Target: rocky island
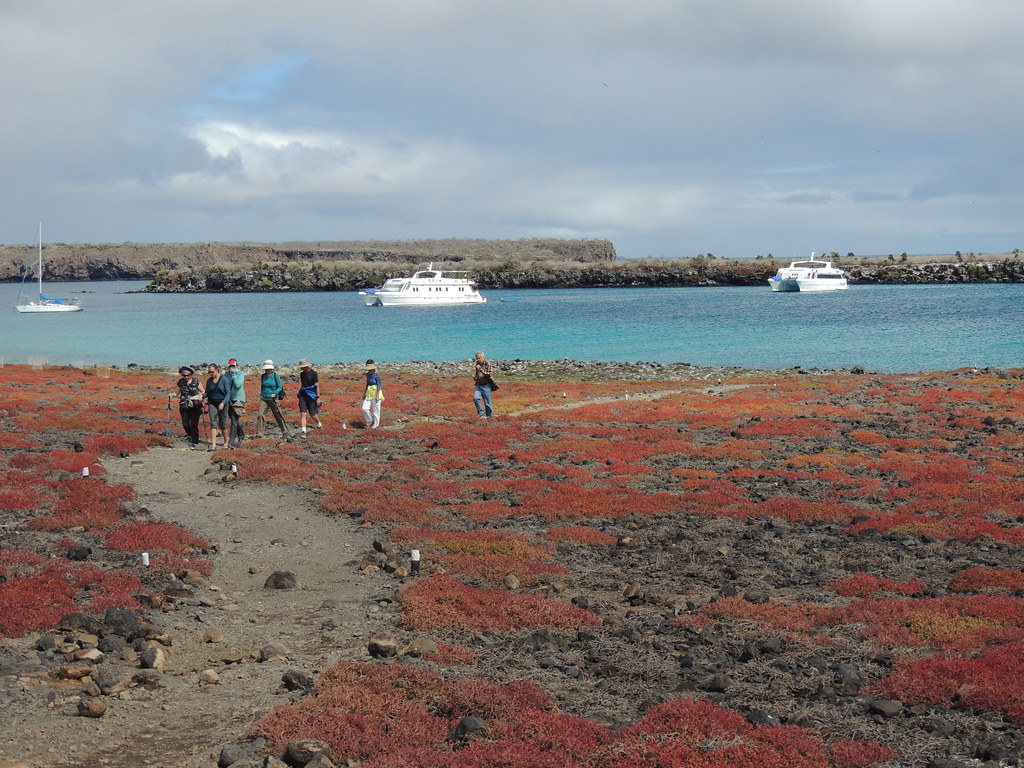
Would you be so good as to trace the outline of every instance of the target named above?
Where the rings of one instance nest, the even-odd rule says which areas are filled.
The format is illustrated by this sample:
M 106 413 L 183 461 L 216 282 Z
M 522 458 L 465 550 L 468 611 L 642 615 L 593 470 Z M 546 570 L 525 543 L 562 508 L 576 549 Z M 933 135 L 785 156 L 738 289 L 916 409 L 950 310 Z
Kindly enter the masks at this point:
M 353 291 L 380 284 L 388 278 L 405 275 L 428 263 L 469 271 L 482 289 L 539 288 L 733 286 L 764 285 L 766 280 L 789 261 L 768 255 L 747 259 L 726 259 L 707 254 L 667 259 L 619 259 L 612 242 L 605 240 L 524 239 L 518 240 L 445 239 L 400 241 L 355 241 L 269 244 L 245 243 L 67 245 L 58 243 L 46 246 L 47 278 L 60 281 L 130 279 L 150 279 L 149 292 Z M 822 256 L 846 270 L 853 284 L 1024 283 L 1024 265 L 1019 248 L 1007 253 L 912 256 L 905 254 L 869 258 L 833 252 Z M 0 246 L 0 281 L 18 281 L 34 247 L 27 245 Z

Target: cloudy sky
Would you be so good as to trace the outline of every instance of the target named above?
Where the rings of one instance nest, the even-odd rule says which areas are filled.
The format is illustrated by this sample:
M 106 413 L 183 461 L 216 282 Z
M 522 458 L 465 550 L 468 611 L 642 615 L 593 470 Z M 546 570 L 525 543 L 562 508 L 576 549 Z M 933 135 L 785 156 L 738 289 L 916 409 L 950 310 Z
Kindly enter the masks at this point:
M 0 81 L 5 117 L 0 123 L 0 243 L 32 243 L 40 219 L 48 242 L 250 241 L 563 237 L 610 238 L 622 257 L 805 255 L 812 249 L 866 254 L 1007 251 L 1024 246 L 1024 63 L 1024 4 L 1018 0 L 324 0 L 177 0 L 173 2 L 5 0 L 0 5 Z

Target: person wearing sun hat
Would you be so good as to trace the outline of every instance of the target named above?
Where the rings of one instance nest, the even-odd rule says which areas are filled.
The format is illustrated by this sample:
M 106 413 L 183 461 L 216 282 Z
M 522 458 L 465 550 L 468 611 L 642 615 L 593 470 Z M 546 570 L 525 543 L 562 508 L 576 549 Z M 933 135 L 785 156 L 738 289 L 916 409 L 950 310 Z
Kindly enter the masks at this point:
M 240 421 L 242 414 L 244 414 L 246 398 L 244 388 L 244 372 L 238 364 L 237 360 L 233 358 L 228 361 L 228 367 L 225 376 L 229 386 L 228 405 L 229 426 L 228 439 L 229 446 L 239 445 L 245 438 L 244 430 Z
M 204 392 L 201 382 L 195 377 L 193 368 L 183 364 L 178 371 L 179 378 L 176 383 L 176 392 L 179 402 L 179 409 L 182 425 L 186 435 L 189 449 L 195 450 L 199 442 L 199 427 L 202 414 L 202 408 Z
M 280 428 L 285 439 L 291 442 L 291 437 L 281 411 L 279 404 L 284 395 L 283 383 L 275 368 L 273 361 L 268 359 L 263 363 L 260 387 L 260 403 L 257 416 L 255 437 L 259 438 L 263 436 L 266 421 L 265 417 L 268 410 L 272 413 L 277 424 Z
M 322 423 L 318 415 L 320 407 L 320 398 L 318 388 L 318 374 L 313 368 L 308 359 L 302 358 L 298 364 L 300 371 L 300 389 L 298 393 L 298 403 L 300 415 L 301 436 L 305 437 L 307 433 L 307 414 L 316 420 L 314 428 L 323 428 Z
M 365 428 L 372 429 L 380 426 L 381 410 L 381 404 L 384 398 L 381 378 L 374 361 L 370 358 L 365 365 L 366 384 L 362 402 L 362 410 Z

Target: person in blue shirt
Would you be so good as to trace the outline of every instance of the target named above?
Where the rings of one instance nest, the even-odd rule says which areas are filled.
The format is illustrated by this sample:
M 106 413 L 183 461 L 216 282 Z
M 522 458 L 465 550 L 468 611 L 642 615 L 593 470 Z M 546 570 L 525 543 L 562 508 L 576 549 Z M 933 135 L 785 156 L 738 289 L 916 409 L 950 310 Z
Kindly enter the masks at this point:
M 228 436 L 228 446 L 239 445 L 245 438 L 244 429 L 240 420 L 245 411 L 245 405 L 246 399 L 244 387 L 244 371 L 239 367 L 236 359 L 232 358 L 229 362 L 227 371 L 225 375 L 229 385 L 228 406 L 229 427 Z
M 277 424 L 281 430 L 285 440 L 291 442 L 291 436 L 281 412 L 279 402 L 284 397 L 283 383 L 275 368 L 273 360 L 266 360 L 262 367 L 263 371 L 260 382 L 260 402 L 257 417 L 255 438 L 262 438 L 266 424 L 266 414 L 268 410 L 272 413 Z
M 381 410 L 381 404 L 384 398 L 382 387 L 382 380 L 373 360 L 369 358 L 366 362 L 366 383 L 362 403 L 362 410 L 365 428 L 372 429 L 380 426 Z
M 205 397 L 209 406 L 210 428 L 210 443 L 209 450 L 215 450 L 217 446 L 218 436 L 223 435 L 223 447 L 228 448 L 228 434 L 227 430 L 229 407 L 229 385 L 218 364 L 210 363 L 207 371 L 209 375 L 205 389 Z

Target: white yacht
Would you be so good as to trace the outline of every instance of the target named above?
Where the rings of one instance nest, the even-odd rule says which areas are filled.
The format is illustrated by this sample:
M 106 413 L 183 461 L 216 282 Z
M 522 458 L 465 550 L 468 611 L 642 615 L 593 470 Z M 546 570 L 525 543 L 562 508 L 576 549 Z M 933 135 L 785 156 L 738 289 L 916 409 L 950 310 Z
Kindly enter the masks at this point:
M 767 280 L 773 292 L 817 292 L 843 290 L 849 288 L 845 271 L 835 266 L 830 261 L 815 260 L 813 251 L 810 260 L 794 261 L 787 267 L 780 268 L 776 274 Z
M 466 275 L 465 271 L 434 270 L 432 262 L 426 270 L 417 271 L 410 277 L 388 279 L 381 288 L 373 288 L 358 292 L 367 306 L 434 306 L 483 303 L 487 300 L 479 292 L 475 281 L 465 277 L 454 277 L 449 275 Z

